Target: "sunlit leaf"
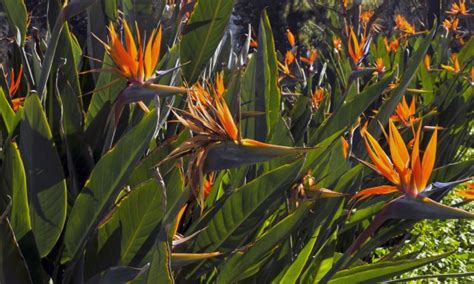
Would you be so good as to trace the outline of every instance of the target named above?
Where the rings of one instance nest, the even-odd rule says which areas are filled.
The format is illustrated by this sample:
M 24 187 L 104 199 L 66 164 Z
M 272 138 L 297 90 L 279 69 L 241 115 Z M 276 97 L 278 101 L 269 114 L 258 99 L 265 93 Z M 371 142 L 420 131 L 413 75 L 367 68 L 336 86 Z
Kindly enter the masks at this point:
M 450 253 L 430 257 L 410 260 L 405 260 L 368 264 L 363 266 L 359 266 L 338 272 L 334 276 L 328 283 L 335 284 L 335 283 L 360 282 L 378 282 L 389 279 L 394 276 L 396 276 L 413 269 L 433 262 L 441 259 L 449 255 Z
M 156 126 L 157 119 L 156 112 L 151 112 L 134 128 L 122 137 L 118 143 L 101 158 L 93 170 L 89 178 L 81 192 L 77 198 L 71 211 L 65 234 L 65 243 L 69 254 L 73 257 L 77 256 L 96 227 L 117 195 L 122 185 L 123 186 L 137 161 L 143 154 L 152 136 L 154 131 L 150 131 Z
M 197 79 L 207 62 L 211 57 L 220 41 L 224 32 L 232 11 L 233 5 L 233 0 L 200 0 L 195 4 L 194 9 L 188 22 L 184 29 L 180 47 L 181 63 L 191 62 L 183 67 L 183 72 L 189 84 L 193 84 Z
M 37 246 L 41 256 L 46 256 L 52 249 L 61 235 L 66 218 L 66 185 L 62 165 L 55 145 L 52 139 L 52 134 L 38 96 L 34 95 L 29 95 L 25 102 L 23 116 L 20 125 L 20 132 L 18 143 L 26 174 L 31 223 L 33 232 Z

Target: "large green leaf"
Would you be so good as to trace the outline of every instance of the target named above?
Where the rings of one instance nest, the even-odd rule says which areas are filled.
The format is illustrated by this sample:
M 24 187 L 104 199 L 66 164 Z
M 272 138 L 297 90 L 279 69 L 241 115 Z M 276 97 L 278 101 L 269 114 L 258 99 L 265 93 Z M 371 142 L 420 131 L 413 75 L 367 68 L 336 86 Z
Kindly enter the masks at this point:
M 93 58 L 100 59 L 104 57 L 105 50 L 103 45 L 97 38 L 105 42 L 107 41 L 107 26 L 110 22 L 108 21 L 115 22 L 116 16 L 114 15 L 118 12 L 117 5 L 117 0 L 112 0 L 108 1 L 99 1 L 90 6 L 87 10 L 87 30 L 88 34 L 93 34 L 96 36 L 89 36 L 86 38 L 87 46 L 87 55 Z M 101 68 L 101 62 L 92 59 L 88 61 L 91 69 L 97 69 Z M 92 73 L 95 82 L 101 73 Z M 109 12 L 112 17 L 108 18 L 106 14 L 107 13 L 106 9 L 109 9 Z
M 46 51 L 41 69 L 41 75 L 37 87 L 37 92 L 41 97 L 42 99 L 45 94 L 47 82 L 56 56 L 56 50 L 58 45 L 62 30 L 67 20 L 78 14 L 88 7 L 96 2 L 98 0 L 72 0 L 58 13 L 54 16 L 57 16 L 53 29 L 51 32 L 51 36 L 48 42 L 48 47 Z
M 304 280 L 302 281 L 308 281 L 310 278 L 312 283 L 318 283 L 323 277 L 331 268 L 335 260 L 335 252 L 337 241 L 337 236 L 338 230 L 335 230 L 333 234 L 330 235 L 313 257 L 314 257 L 312 264 L 305 271 L 302 276 Z
M 55 79 L 55 90 L 49 91 L 52 93 L 57 93 L 62 103 L 62 124 L 65 135 L 70 135 L 80 130 L 83 119 L 82 116 L 82 111 L 80 107 L 82 94 L 79 81 L 79 76 L 77 70 L 78 65 L 81 60 L 81 48 L 74 35 L 70 32 L 68 27 L 66 25 L 60 35 L 60 40 L 61 44 L 57 47 L 55 59 L 52 66 L 53 70 L 58 70 L 51 77 Z M 64 58 L 68 58 L 65 62 Z
M 4 122 L 3 123 L 6 129 L 5 130 L 9 133 L 11 133 L 14 127 L 15 123 L 15 113 L 11 107 L 8 101 L 2 88 L 0 88 L 0 123 Z
M 222 253 L 219 252 L 211 252 L 207 253 L 172 253 L 171 256 L 171 263 L 174 268 L 185 266 L 194 263 L 218 256 Z
M 257 52 L 256 58 L 255 87 L 255 97 L 256 111 L 261 111 L 266 113 L 266 120 L 258 118 L 256 120 L 256 139 L 262 141 L 272 136 L 274 128 L 279 121 L 280 111 L 280 90 L 278 86 L 278 68 L 274 41 L 270 23 L 266 10 L 265 9 L 261 16 L 258 40 L 259 48 Z
M 88 284 L 93 284 L 97 283 L 101 284 L 112 283 L 127 283 L 130 281 L 134 280 L 146 272 L 149 268 L 149 264 L 148 264 L 140 268 L 130 267 L 125 266 L 111 267 L 101 273 L 96 275 L 86 282 Z
M 149 180 L 136 188 L 120 203 L 119 207 L 110 220 L 100 228 L 98 233 L 99 243 L 98 249 L 103 253 L 102 248 L 108 243 L 121 244 L 110 248 L 115 251 L 110 255 L 116 255 L 118 259 L 108 260 L 120 265 L 133 266 L 140 265 L 147 252 L 151 249 L 160 227 L 161 221 L 165 213 L 165 201 L 164 190 L 156 180 Z M 98 260 L 108 256 L 99 255 Z
M 0 220 L 0 283 L 33 283 L 31 278 L 25 261 L 20 251 L 10 224 L 7 218 L 3 219 L 5 220 Z
M 59 151 L 62 155 L 63 160 L 67 160 L 67 168 L 68 184 L 69 200 L 73 200 L 82 187 L 93 165 L 93 161 L 89 152 L 88 146 L 83 140 L 82 126 L 83 122 L 82 99 L 82 93 L 79 80 L 78 69 L 79 62 L 82 60 L 82 50 L 77 40 L 66 25 L 62 30 L 60 36 L 61 43 L 57 48 L 52 68 L 55 71 L 50 75 L 49 86 L 55 86 L 48 90 L 48 95 L 45 102 L 49 122 L 54 136 L 57 140 L 61 139 L 61 143 L 57 143 Z M 49 5 L 49 13 L 54 13 L 61 9 L 61 4 L 51 1 Z
M 307 155 L 305 162 L 305 164 L 302 171 L 306 172 L 309 170 L 311 170 L 318 165 L 322 158 L 323 158 L 330 153 L 331 147 L 335 145 L 334 140 L 339 139 L 342 134 L 343 134 L 344 130 L 342 129 L 329 137 L 318 143 L 314 148 L 317 148 L 313 151 L 310 151 Z M 317 139 L 317 135 L 315 138 Z
M 258 263 L 265 255 L 269 254 L 274 247 L 291 233 L 295 227 L 299 224 L 309 211 L 311 207 L 312 203 L 308 202 L 302 204 L 297 210 L 279 222 L 269 230 L 246 251 L 242 254 L 240 253 L 236 253 L 225 262 L 222 265 L 217 278 L 217 283 L 230 283 L 237 280 L 247 269 Z
M 380 82 L 368 87 L 361 93 L 353 97 L 342 105 L 336 112 L 331 115 L 322 127 L 320 131 L 316 135 L 319 142 L 338 131 L 346 129 L 354 124 L 358 118 L 374 101 L 380 97 L 393 79 L 395 75 L 393 73 L 386 74 Z
M 24 0 L 2 0 L 2 5 L 3 11 L 5 11 L 9 21 L 11 28 L 15 35 L 16 42 L 19 46 L 23 46 L 25 41 L 27 30 L 28 15 Z
M 183 67 L 183 72 L 185 77 L 189 84 L 193 84 L 196 80 L 215 51 L 223 35 L 231 14 L 233 6 L 233 0 L 199 0 L 195 5 L 194 9 L 188 22 L 184 29 L 182 40 L 180 44 L 180 54 L 182 63 L 191 62 Z
M 173 223 L 177 221 L 176 217 L 179 211 L 186 203 L 189 199 L 189 197 L 192 193 L 185 189 L 185 177 L 182 172 L 180 168 L 174 168 L 171 172 L 163 177 L 166 187 L 166 203 L 167 205 L 166 210 L 166 214 L 163 220 L 163 226 L 169 226 Z M 174 232 L 171 230 L 169 230 L 169 238 L 172 239 Z
M 59 238 L 65 222 L 66 216 L 66 185 L 61 162 L 58 155 L 47 120 L 39 99 L 37 95 L 31 95 L 26 98 L 23 110 L 23 117 L 20 126 L 20 133 L 18 142 L 26 174 L 28 190 L 28 196 L 32 228 L 40 255 L 45 256 L 49 253 Z
M 130 176 L 128 183 L 132 187 L 137 185 L 147 180 L 156 176 L 155 168 L 157 164 L 159 164 L 161 160 L 165 159 L 169 153 L 171 153 L 173 150 L 184 142 L 189 138 L 189 132 L 183 131 L 179 136 L 168 143 L 158 146 L 139 162 L 135 168 Z M 161 165 L 160 169 L 165 177 L 166 180 L 166 174 L 170 168 L 175 168 L 174 162 L 165 165 Z M 168 189 L 168 182 L 165 183 Z M 171 182 L 175 183 L 175 180 L 171 180 Z M 166 195 L 169 197 L 169 194 Z
M 162 283 L 174 283 L 170 266 L 170 255 L 171 253 L 169 245 L 165 240 L 161 240 L 158 238 L 155 244 L 152 249 L 152 255 L 151 266 L 149 271 L 147 275 L 147 284 Z
M 95 90 L 93 93 L 91 101 L 85 118 L 85 122 L 86 128 L 90 126 L 95 117 L 104 106 L 108 102 L 113 103 L 119 94 L 121 90 L 125 88 L 126 83 L 125 79 L 121 79 L 119 75 L 114 72 L 101 72 L 99 76 L 97 81 Z M 103 61 L 103 68 L 108 68 L 114 64 L 111 58 L 105 53 Z
M 137 23 L 140 28 L 142 34 L 149 35 L 153 29 L 156 29 L 166 5 L 166 1 L 154 1 L 132 0 L 121 0 L 124 14 L 126 19 L 129 23 Z
M 255 85 L 256 61 L 255 56 L 251 56 L 249 60 L 246 68 L 242 76 L 240 89 L 241 99 L 241 111 L 245 111 L 250 112 L 255 110 Z M 255 117 L 248 117 L 247 119 L 241 120 L 240 125 L 240 129 L 242 136 L 248 138 L 255 139 Z
M 93 170 L 89 178 L 77 199 L 71 211 L 65 234 L 65 242 L 69 255 L 73 257 L 78 256 L 90 235 L 104 215 L 126 181 L 136 162 L 143 154 L 146 149 L 153 134 L 157 121 L 157 117 L 156 112 L 150 112 L 140 123 L 121 138 L 118 143 L 101 158 Z
M 249 219 L 251 215 L 257 212 L 262 212 L 266 209 L 263 205 L 274 193 L 287 189 L 299 172 L 303 161 L 300 159 L 292 163 L 283 166 L 265 174 L 253 180 L 235 191 L 213 215 L 209 222 L 203 222 L 202 226 L 205 226 L 205 230 L 198 234 L 194 244 L 192 250 L 196 252 L 201 251 L 214 251 L 222 249 L 234 249 L 236 239 L 232 238 L 240 226 L 241 226 Z
M 389 117 L 393 114 L 396 107 L 405 93 L 409 85 L 414 77 L 419 66 L 423 60 L 426 53 L 436 32 L 437 28 L 435 27 L 423 40 L 417 50 L 413 54 L 407 64 L 407 67 L 404 72 L 396 89 L 392 91 L 389 99 L 383 104 L 375 117 L 371 122 L 368 129 L 371 134 L 375 137 L 378 137 L 380 135 L 381 131 L 379 124 L 385 125 L 388 121 Z
M 442 181 L 444 182 L 463 178 L 467 176 L 474 171 L 474 160 L 470 159 L 472 160 L 468 160 L 455 163 L 448 164 L 441 167 L 437 168 L 433 171 L 431 181 Z
M 474 272 L 466 272 L 464 273 L 452 273 L 438 274 L 434 274 L 422 275 L 404 278 L 397 279 L 384 282 L 385 283 L 418 283 L 422 282 L 418 280 L 421 280 L 433 278 L 434 278 L 439 282 L 443 281 L 444 282 L 448 282 L 447 280 L 449 279 L 455 283 L 460 282 L 462 282 L 462 280 L 468 280 L 472 279 L 472 276 L 474 276 Z M 430 281 L 436 282 L 433 280 L 429 281 L 425 281 L 428 282 L 432 282 Z M 469 258 L 469 253 L 468 256 Z M 460 279 L 458 280 L 455 279 Z
M 401 274 L 405 272 L 441 259 L 449 255 L 450 253 L 419 259 L 412 259 L 395 261 L 391 261 L 369 264 L 360 266 L 340 271 L 333 276 L 329 282 L 330 284 L 345 283 L 359 283 L 363 282 L 368 283 L 368 282 L 373 283 L 382 281 Z
M 14 230 L 16 239 L 21 240 L 25 234 L 32 229 L 30 217 L 30 212 L 29 208 L 27 191 L 26 174 L 17 144 L 11 141 L 9 144 L 5 146 L 5 156 L 2 171 L 2 175 L 0 178 L 2 182 L 2 186 L 9 190 L 8 194 L 11 194 L 12 200 L 12 206 L 10 215 L 13 230 Z
M 310 238 L 298 255 L 291 264 L 288 265 L 286 269 L 282 271 L 281 275 L 278 276 L 278 283 L 296 283 L 296 282 L 303 270 L 310 257 L 315 245 L 321 226 L 317 226 Z

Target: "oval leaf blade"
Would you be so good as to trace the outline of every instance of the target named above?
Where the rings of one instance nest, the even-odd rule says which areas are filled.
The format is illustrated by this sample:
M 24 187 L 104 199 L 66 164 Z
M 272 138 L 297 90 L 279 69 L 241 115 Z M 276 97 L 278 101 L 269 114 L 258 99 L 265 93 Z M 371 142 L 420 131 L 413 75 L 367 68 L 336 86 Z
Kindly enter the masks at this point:
M 56 243 L 62 231 L 66 217 L 66 185 L 63 170 L 59 156 L 52 138 L 52 134 L 48 124 L 47 119 L 37 95 L 29 95 L 26 100 L 24 106 L 23 118 L 20 124 L 19 146 L 26 173 L 30 211 L 31 224 L 40 255 L 43 257 L 49 253 Z
M 135 163 L 144 153 L 153 134 L 157 119 L 156 112 L 151 112 L 135 127 L 120 139 L 118 143 L 100 159 L 78 197 L 71 211 L 65 234 L 65 242 L 69 255 L 73 257 L 80 253 L 90 234 L 95 228 L 127 179 L 132 170 Z
M 193 84 L 197 79 L 204 67 L 215 51 L 223 35 L 231 14 L 233 6 L 233 0 L 201 0 L 196 3 L 190 19 L 185 28 L 180 46 L 181 63 L 191 62 L 183 67 L 183 72 L 185 77 L 189 84 Z
M 27 192 L 26 175 L 18 147 L 14 142 L 12 142 L 5 146 L 5 155 L 1 179 L 4 186 L 11 191 L 7 193 L 12 195 L 11 223 L 16 239 L 20 240 L 25 234 L 31 230 L 30 210 L 29 209 Z

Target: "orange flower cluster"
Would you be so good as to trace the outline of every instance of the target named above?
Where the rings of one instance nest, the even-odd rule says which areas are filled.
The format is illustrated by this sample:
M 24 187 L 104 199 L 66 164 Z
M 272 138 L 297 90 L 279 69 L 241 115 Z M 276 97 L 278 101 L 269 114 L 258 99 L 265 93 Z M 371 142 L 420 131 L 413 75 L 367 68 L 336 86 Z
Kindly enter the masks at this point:
M 460 65 L 457 54 L 453 53 L 451 56 L 451 64 L 453 65 L 447 65 L 441 64 L 441 68 L 449 72 L 457 73 L 461 71 Z
M 384 73 L 385 71 L 385 66 L 384 62 L 382 58 L 377 58 L 374 63 L 374 65 L 375 73 L 379 75 Z
M 365 25 L 369 22 L 371 18 L 374 14 L 374 11 L 368 10 L 369 11 L 365 11 L 360 14 L 360 19 L 359 19 L 362 24 Z
M 216 78 L 216 87 L 212 87 L 214 94 L 213 96 L 199 83 L 189 91 L 189 113 L 175 114 L 180 122 L 195 133 L 208 135 L 215 140 L 226 140 L 239 141 L 239 134 L 238 129 L 223 97 L 224 89 L 223 79 L 221 75 L 217 75 Z
M 301 56 L 300 59 L 300 61 L 306 64 L 311 66 L 316 60 L 317 58 L 317 51 L 314 49 L 310 51 L 308 51 L 308 56 L 306 57 Z
M 287 30 L 287 39 L 291 49 L 286 51 L 283 63 L 277 62 L 280 69 L 283 74 L 279 78 L 279 82 L 286 78 L 286 77 L 291 78 L 295 78 L 290 69 L 290 66 L 295 62 L 297 53 L 296 52 L 296 39 L 293 33 L 289 30 Z M 299 61 L 309 66 L 309 70 L 312 71 L 313 65 L 317 58 L 317 50 L 313 49 L 308 51 L 306 56 L 299 56 Z
M 443 21 L 442 26 L 448 31 L 454 33 L 454 39 L 462 45 L 464 44 L 464 38 L 465 34 L 458 32 L 459 21 L 459 17 L 464 16 L 472 16 L 468 13 L 471 11 L 467 9 L 466 5 L 465 0 L 459 0 L 459 2 L 454 2 L 451 7 L 446 13 L 449 14 L 449 17 Z
M 313 107 L 316 108 L 318 108 L 323 101 L 326 96 L 326 94 L 323 88 L 319 87 L 317 88 L 316 88 L 311 98 L 311 102 Z
M 398 38 L 394 38 L 389 42 L 387 38 L 388 37 L 384 37 L 383 42 L 384 40 L 384 45 L 387 52 L 387 53 L 396 52 L 398 52 L 397 51 L 399 47 L 399 40 Z
M 412 123 L 416 121 L 415 116 L 416 113 L 415 98 L 412 98 L 411 103 L 409 106 L 407 102 L 405 96 L 403 96 L 402 100 L 397 106 L 395 110 L 395 114 L 390 118 L 394 121 L 398 121 L 402 123 L 406 127 L 408 127 L 412 125 Z
M 455 32 L 458 28 L 459 23 L 459 19 L 456 17 L 449 19 L 445 19 L 442 24 L 442 26 L 446 28 L 449 31 Z
M 338 37 L 334 35 L 333 38 L 333 45 L 334 49 L 336 52 L 340 52 L 342 48 L 342 42 L 341 38 Z
M 103 43 L 107 52 L 115 63 L 116 67 L 116 71 L 124 77 L 131 83 L 144 84 L 148 79 L 152 78 L 156 68 L 160 51 L 162 32 L 161 28 L 157 30 L 153 30 L 149 38 L 147 43 L 143 43 L 141 37 L 138 27 L 136 27 L 136 32 L 138 40 L 136 43 L 134 39 L 129 25 L 125 21 L 123 22 L 125 37 L 125 46 L 124 46 L 112 23 L 108 26 L 110 40 L 109 44 Z
M 18 92 L 21 80 L 23 73 L 23 65 L 22 65 L 17 75 L 15 77 L 15 73 L 13 69 L 11 71 L 9 87 L 8 92 L 9 90 L 9 95 L 11 99 L 12 103 L 12 107 L 15 112 L 23 105 L 25 98 L 26 97 L 15 97 L 16 93 Z
M 396 25 L 399 30 L 403 33 L 407 35 L 412 35 L 416 34 L 415 27 L 411 24 L 401 15 L 396 15 L 395 20 Z
M 469 15 L 469 11 L 466 7 L 466 5 L 465 0 L 459 0 L 459 2 L 458 3 L 454 2 L 451 7 L 451 8 L 447 13 L 454 16 L 462 15 L 463 16 L 467 16 Z
M 358 39 L 352 27 L 350 27 L 349 37 L 348 44 L 348 52 L 355 65 L 359 65 L 364 57 L 365 53 L 365 46 L 367 38 L 366 38 L 365 34 L 362 35 L 360 41 Z
M 420 142 L 422 125 L 420 124 L 414 138 L 414 145 L 410 155 L 407 147 L 394 123 L 391 119 L 389 122 L 389 135 L 386 137 L 390 152 L 390 158 L 385 152 L 376 139 L 368 132 L 366 128 L 362 128 L 362 133 L 369 156 L 373 164 L 363 162 L 368 166 L 391 182 L 394 185 L 385 185 L 368 188 L 363 190 L 356 194 L 353 198 L 366 198 L 372 195 L 381 194 L 387 194 L 399 191 L 410 197 L 417 197 L 419 192 L 423 191 L 426 187 L 431 175 L 435 163 L 437 142 L 437 127 L 434 131 L 422 157 L 420 153 Z

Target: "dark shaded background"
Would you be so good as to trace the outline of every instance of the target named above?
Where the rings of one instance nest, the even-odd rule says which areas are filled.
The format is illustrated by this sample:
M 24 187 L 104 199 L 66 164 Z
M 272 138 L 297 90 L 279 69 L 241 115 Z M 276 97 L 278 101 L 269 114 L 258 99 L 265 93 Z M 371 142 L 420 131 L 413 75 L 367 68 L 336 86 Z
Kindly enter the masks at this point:
M 255 33 L 258 31 L 259 19 L 263 9 L 267 10 L 273 29 L 276 47 L 280 52 L 288 49 L 286 34 L 287 29 L 293 31 L 298 41 L 311 46 L 318 47 L 318 36 L 314 25 L 324 28 L 331 24 L 327 22 L 325 15 L 328 6 L 341 5 L 342 0 L 236 0 L 233 16 L 233 23 L 240 27 L 242 42 L 250 23 Z M 389 0 L 359 0 L 362 6 L 354 5 L 348 13 L 356 16 L 361 9 L 375 9 L 380 5 L 380 21 L 382 28 L 382 32 L 392 29 L 394 15 L 400 13 L 406 16 L 410 22 L 417 24 L 432 23 L 435 18 L 443 18 L 447 15 L 443 12 L 450 7 L 451 0 L 413 0 L 409 1 Z M 29 34 L 36 28 L 42 36 L 46 30 L 47 18 L 47 2 L 56 0 L 24 0 L 31 15 L 31 22 Z M 7 36 L 9 35 L 7 19 L 3 13 L 0 13 L 0 59 L 3 63 L 10 49 Z M 70 27 L 82 45 L 86 42 L 87 30 L 87 21 L 84 13 L 77 16 L 70 21 Z M 469 17 L 463 24 L 468 25 L 468 30 L 472 31 L 474 17 Z M 418 27 L 426 30 L 431 27 Z M 357 0 L 349 1 L 357 4 Z M 300 40 L 300 36 L 305 37 Z M 468 5 L 470 1 L 466 1 Z

